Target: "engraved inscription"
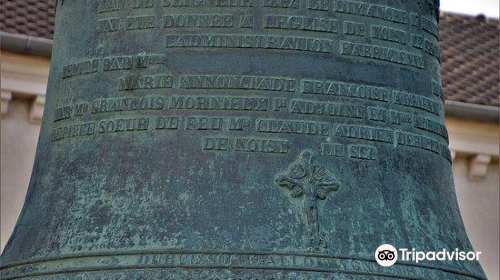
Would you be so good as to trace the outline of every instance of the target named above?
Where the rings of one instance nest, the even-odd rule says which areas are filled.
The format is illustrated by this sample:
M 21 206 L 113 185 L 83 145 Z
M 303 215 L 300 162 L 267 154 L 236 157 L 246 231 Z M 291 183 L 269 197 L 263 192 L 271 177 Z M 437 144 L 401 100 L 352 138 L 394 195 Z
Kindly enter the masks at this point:
M 355 274 L 386 275 L 376 277 L 380 280 L 385 280 L 405 278 L 439 280 L 445 279 L 454 280 L 473 280 L 473 278 L 430 268 L 411 266 L 397 264 L 392 267 L 390 272 L 385 271 L 376 263 L 351 257 L 336 257 L 314 254 L 296 254 L 288 252 L 230 252 L 196 251 L 186 252 L 165 250 L 152 253 L 136 253 L 117 255 L 111 255 L 103 254 L 79 258 L 63 259 L 28 263 L 6 268 L 1 275 L 10 278 L 28 277 L 39 280 L 84 279 L 116 280 L 116 272 L 113 268 L 120 267 L 120 279 L 184 280 L 189 279 L 224 280 L 330 280 L 348 279 L 341 273 Z M 60 271 L 81 271 L 83 267 L 92 267 L 107 268 L 95 271 L 75 272 L 65 275 Z M 54 276 L 36 276 L 41 271 L 46 271 Z M 149 268 L 144 270 L 136 267 Z M 312 270 L 323 272 L 310 272 Z
M 409 93 L 382 88 L 328 81 L 306 80 L 302 81 L 283 77 L 233 76 L 184 76 L 188 79 L 193 78 L 197 81 L 190 81 L 181 86 L 173 81 L 181 77 L 167 76 L 170 85 L 175 84 L 187 90 L 193 88 L 244 87 L 248 90 L 252 87 L 262 89 L 290 92 L 297 89 L 295 84 L 302 84 L 301 91 L 310 92 L 322 96 L 338 95 L 349 98 L 363 98 L 371 103 L 377 102 L 382 106 L 389 102 L 406 107 L 415 108 L 420 114 L 377 106 L 354 105 L 357 103 L 318 101 L 320 100 L 275 97 L 253 96 L 169 94 L 162 96 L 97 99 L 89 103 L 78 103 L 71 106 L 67 105 L 55 109 L 54 122 L 63 124 L 54 129 L 52 142 L 70 138 L 121 132 L 162 130 L 207 131 L 238 131 L 254 133 L 288 135 L 295 134 L 316 137 L 338 137 L 346 139 L 355 139 L 397 145 L 393 129 L 366 125 L 344 124 L 345 120 L 357 120 L 384 125 L 397 125 L 406 132 L 413 132 L 410 128 L 437 136 L 447 142 L 448 137 L 445 127 L 433 118 L 432 113 L 439 113 L 440 105 L 424 97 Z M 255 118 L 250 115 L 241 117 L 227 116 L 175 116 L 137 117 L 98 120 L 91 122 L 96 129 L 88 128 L 79 122 L 73 122 L 72 118 L 80 118 L 99 114 L 117 112 L 140 112 L 149 111 L 151 115 L 156 111 L 170 112 L 175 110 L 186 111 L 225 111 L 287 113 L 308 116 L 328 116 L 335 117 L 336 124 L 311 120 L 279 118 L 274 117 L 264 118 Z M 232 137 L 227 137 L 227 144 L 212 145 L 217 142 L 205 142 L 204 150 L 245 151 L 255 151 L 255 145 L 235 150 L 223 148 L 246 143 Z M 373 160 L 377 158 L 377 149 L 367 150 L 366 155 L 345 147 L 345 155 L 352 159 Z M 322 147 L 322 154 L 327 155 L 333 154 Z M 416 148 L 430 150 L 418 145 L 407 145 Z M 268 150 L 261 148 L 261 152 L 273 153 Z M 216 82 L 218 77 L 222 77 L 222 81 Z M 280 149 L 288 152 L 290 149 Z
M 71 106 L 63 106 L 65 107 L 58 108 L 55 110 L 55 114 L 54 121 L 57 121 L 71 118 L 73 111 L 73 107 Z
M 258 132 L 267 133 L 300 134 L 313 135 L 319 135 L 328 136 L 330 132 L 330 127 L 328 123 L 324 122 L 307 121 L 297 120 L 291 120 L 269 119 L 258 119 L 256 122 L 256 129 Z
M 143 90 L 177 89 L 185 91 L 194 90 L 239 90 L 263 92 L 271 96 L 240 96 L 222 92 L 216 95 L 201 93 L 197 95 L 175 92 L 160 96 L 97 99 L 88 103 L 78 103 L 71 106 L 63 106 L 55 109 L 54 122 L 65 122 L 55 130 L 52 142 L 70 138 L 121 132 L 182 130 L 186 131 L 241 132 L 288 135 L 295 134 L 316 137 L 335 137 L 391 144 L 397 146 L 395 130 L 376 126 L 342 123 L 347 120 L 380 125 L 396 125 L 405 132 L 414 132 L 423 131 L 425 135 L 435 135 L 447 142 L 448 137 L 445 127 L 432 117 L 439 114 L 443 107 L 429 98 L 414 93 L 395 90 L 388 88 L 342 82 L 281 77 L 233 75 L 133 75 L 122 77 L 118 80 L 118 91 Z M 93 122 L 96 128 L 87 130 L 70 120 L 103 113 L 149 111 L 151 115 L 156 111 L 174 111 L 253 112 L 286 113 L 304 116 L 326 116 L 335 117 L 335 124 L 311 120 L 269 117 L 265 118 L 256 118 L 250 115 L 241 117 L 227 116 L 164 116 L 146 117 L 142 120 L 137 116 L 128 118 L 97 120 Z M 245 146 L 246 141 L 229 136 L 217 141 L 207 136 L 202 142 L 202 149 L 208 151 L 255 151 L 272 154 L 275 149 L 256 148 L 255 141 L 247 141 L 250 145 L 246 148 L 233 148 Z M 161 56 L 130 56 L 100 58 L 99 70 L 144 66 L 148 67 L 162 61 Z M 351 159 L 374 160 L 378 157 L 377 148 L 365 149 L 352 145 L 344 148 L 344 157 Z M 360 99 L 376 106 L 346 102 L 342 99 L 331 102 L 336 97 Z M 302 93 L 304 98 L 274 97 L 273 92 L 287 93 L 294 95 Z M 414 109 L 414 111 L 402 111 L 387 108 L 388 103 Z M 323 155 L 338 155 L 322 146 L 321 151 Z M 430 150 L 418 145 L 407 145 L 411 147 Z M 317 97 L 322 97 L 317 100 L 306 97 Z M 288 152 L 290 148 L 278 150 Z M 445 153 L 437 153 L 445 157 Z M 158 57 L 152 60 L 147 58 Z
M 253 7 L 253 0 L 162 0 L 162 7 Z
M 270 108 L 270 99 L 265 97 L 249 97 L 227 96 L 190 96 L 174 95 L 170 97 L 170 101 L 168 107 L 169 109 L 198 110 L 245 111 L 268 111 Z
M 437 141 L 431 139 L 421 135 L 416 135 L 414 134 L 397 131 L 395 136 L 397 145 L 401 145 L 420 148 L 435 153 L 444 157 L 451 162 L 451 154 L 447 146 L 441 144 Z
M 299 51 L 329 54 L 329 58 L 351 59 L 358 62 L 373 61 L 374 66 L 389 63 L 407 67 L 411 71 L 421 73 L 430 56 L 439 57 L 437 41 L 437 26 L 427 11 L 409 13 L 399 8 L 404 4 L 375 3 L 347 0 L 261 0 L 98 0 L 97 31 L 103 42 L 114 40 L 125 31 L 132 37 L 144 34 L 153 34 L 163 40 L 165 53 L 130 52 L 122 56 L 111 55 L 105 46 L 91 51 L 93 57 L 67 61 L 61 72 L 64 80 L 79 80 L 81 76 L 110 72 L 116 81 L 114 91 L 102 98 L 91 100 L 87 103 L 63 104 L 56 109 L 53 119 L 55 125 L 53 141 L 81 137 L 85 139 L 123 132 L 168 134 L 178 130 L 198 136 L 203 151 L 252 152 L 272 154 L 288 153 L 295 148 L 288 141 L 293 134 L 318 140 L 317 152 L 323 155 L 362 162 L 374 161 L 379 157 L 378 144 L 398 148 L 398 133 L 406 135 L 421 135 L 441 145 L 448 140 L 447 131 L 438 119 L 443 110 L 443 104 L 436 102 L 437 97 L 442 99 L 442 88 L 436 81 L 431 81 L 430 88 L 416 92 L 383 86 L 373 81 L 369 84 L 311 76 L 303 78 L 282 76 L 283 71 L 272 73 L 243 72 L 236 74 L 213 72 L 178 71 L 172 63 L 178 48 L 186 48 L 190 51 L 230 48 L 252 50 Z M 413 137 L 399 145 L 431 151 L 421 145 L 413 145 Z M 286 139 L 274 139 L 267 136 L 280 136 Z M 301 9 L 310 10 L 307 14 L 300 14 Z M 119 117 L 111 116 L 119 112 Z
M 132 97 L 130 98 L 122 98 L 100 99 L 95 100 L 91 102 L 90 109 L 90 113 L 94 114 L 99 113 L 117 112 L 126 111 L 151 110 L 160 110 L 164 108 L 165 104 L 165 98 L 161 97 Z
M 291 9 L 298 9 L 299 7 L 299 0 L 264 0 L 264 7 L 282 8 Z
M 78 123 L 60 127 L 53 129 L 50 137 L 51 141 L 55 141 L 64 139 L 69 138 L 87 136 L 95 134 L 96 126 L 95 122 L 87 122 L 85 123 Z
M 155 123 L 155 129 L 158 130 L 165 130 L 163 129 L 171 130 L 175 130 L 179 129 L 180 123 L 180 117 L 173 117 L 169 116 L 171 117 L 157 117 Z
M 166 15 L 163 17 L 162 28 L 214 28 L 233 27 L 235 22 L 235 16 L 231 14 L 173 14 L 171 15 Z
M 412 94 L 399 91 L 393 91 L 394 95 L 394 103 L 397 104 L 410 107 L 421 109 L 436 115 L 439 115 L 439 111 L 440 105 L 437 103 L 425 97 Z
M 277 139 L 263 138 L 245 137 L 241 138 L 219 137 L 204 137 L 202 140 L 202 150 L 209 151 L 229 151 L 253 153 L 280 154 L 285 154 L 289 152 L 291 147 L 289 140 Z
M 148 130 L 150 123 L 150 118 L 124 118 L 122 119 L 115 119 L 103 120 L 99 122 L 98 127 L 98 133 L 103 133 L 124 132 L 137 131 Z
M 363 119 L 366 114 L 366 109 L 364 106 L 360 106 L 341 102 L 337 103 L 329 102 L 304 100 L 300 100 L 292 99 L 291 104 L 290 113 L 297 114 L 308 114 L 312 115 L 325 116 L 332 116 L 354 118 Z
M 173 84 L 173 76 L 165 75 L 147 75 L 143 76 L 139 75 L 134 75 L 132 76 L 128 76 L 120 78 L 118 89 L 120 91 L 128 90 L 149 89 L 171 88 Z
M 120 31 L 133 31 L 156 28 L 168 28 L 173 33 L 166 36 L 166 48 L 198 47 L 290 50 L 341 54 L 391 62 L 424 69 L 422 54 L 427 53 L 439 59 L 439 48 L 435 39 L 429 40 L 423 33 L 438 36 L 438 27 L 434 20 L 428 18 L 428 12 L 424 15 L 409 13 L 401 9 L 388 5 L 346 0 L 329 1 L 321 0 L 264 0 L 258 3 L 260 7 L 273 13 L 255 15 L 249 10 L 231 14 L 231 8 L 249 8 L 255 6 L 252 0 L 163 0 L 159 1 L 147 0 L 125 0 L 121 1 L 101 0 L 98 15 L 109 14 L 113 17 L 98 18 L 98 31 L 105 35 Z M 399 48 L 383 45 L 355 43 L 351 46 L 340 43 L 335 36 L 318 36 L 316 32 L 323 32 L 335 35 L 341 33 L 350 36 L 372 37 L 382 41 L 399 44 Z M 160 11 L 179 7 L 185 8 L 188 12 L 177 12 L 160 15 L 156 14 L 142 14 L 146 11 L 153 12 L 155 8 Z M 258 27 L 250 34 L 221 34 L 222 29 L 240 30 Z M 187 32 L 177 33 L 184 28 L 210 29 L 214 31 L 203 34 L 195 34 Z M 302 16 L 290 12 L 300 9 L 304 5 L 306 9 L 317 11 L 317 15 Z M 205 7 L 228 9 L 226 13 L 195 13 Z M 296 30 L 298 34 L 313 34 L 304 36 L 283 36 L 274 32 L 284 30 Z M 402 27 L 406 25 L 419 28 L 407 31 Z M 133 15 L 127 10 L 141 10 L 139 14 Z M 342 14 L 353 16 L 348 20 L 342 20 Z M 420 51 L 415 54 L 411 49 Z M 333 17 L 330 11 L 336 13 Z M 405 49 L 399 49 L 403 44 Z
M 344 21 L 343 26 L 343 33 L 347 35 L 362 36 L 362 37 L 366 36 L 367 32 L 367 29 L 366 24 L 362 23 L 363 22 Z
M 312 31 L 333 33 L 335 34 L 339 32 L 339 25 L 338 21 L 334 19 L 313 17 L 296 16 L 274 15 L 265 15 L 265 23 L 264 27 L 270 29 L 282 29 L 297 30 Z
M 97 0 L 98 5 L 97 7 L 98 13 L 113 12 L 128 9 L 133 9 L 150 8 L 154 6 L 154 0 Z
M 332 95 L 349 97 L 388 102 L 390 97 L 390 91 L 386 88 L 370 86 L 366 85 L 361 85 L 345 83 L 334 81 L 326 81 L 314 80 L 302 79 L 302 92 L 308 94 L 315 94 Z
M 212 151 L 227 151 L 229 147 L 229 140 L 231 139 L 224 137 L 207 137 L 202 139 L 202 148 L 203 150 Z
M 167 35 L 165 47 L 170 48 L 195 47 L 214 48 L 246 48 L 271 49 L 318 52 L 323 53 L 334 53 L 334 41 L 327 39 L 287 36 L 261 35 L 220 34 L 213 35 L 211 34 L 182 34 L 178 35 Z
M 287 140 L 270 139 L 254 138 L 236 138 L 234 144 L 234 151 L 252 152 L 271 153 L 288 153 L 290 150 L 290 142 Z
M 98 71 L 99 61 L 98 59 L 92 59 L 84 61 L 76 63 L 70 64 L 69 64 L 63 67 L 63 78 L 71 77 L 73 76 L 85 74 L 95 73 Z
M 360 145 L 349 145 L 348 149 L 349 157 L 350 158 L 366 160 L 375 160 L 377 157 L 377 152 L 376 148 L 372 146 Z
M 355 1 L 336 0 L 334 3 L 334 11 L 339 13 L 343 13 L 357 15 L 379 19 L 380 19 L 392 22 L 405 24 L 408 23 L 409 19 L 408 13 L 406 11 L 386 6 Z
M 306 5 L 307 9 L 313 10 L 324 11 L 328 11 L 330 6 L 329 3 L 331 2 L 327 0 L 307 0 Z
M 340 157 L 344 157 L 346 153 L 346 149 L 345 145 L 337 143 L 321 143 L 321 155 L 328 156 Z
M 360 57 L 370 58 L 394 63 L 404 65 L 411 66 L 420 69 L 424 69 L 424 61 L 422 55 L 414 53 L 411 53 L 394 49 L 385 47 L 367 44 L 361 44 L 343 41 L 341 43 L 341 55 Z
M 410 40 L 407 32 L 403 30 L 386 26 L 380 25 L 372 25 L 371 28 L 371 36 L 374 38 L 386 41 L 395 42 L 407 45 Z
M 295 92 L 295 80 L 290 78 L 272 77 L 246 76 L 230 75 L 188 75 L 180 77 L 180 84 L 179 88 L 194 89 L 234 89 L 257 90 L 283 91 L 288 92 Z
M 100 72 L 112 71 L 129 70 L 136 68 L 141 69 L 148 68 L 153 66 L 166 64 L 166 56 L 161 54 L 139 54 L 141 55 L 129 56 L 107 57 L 97 58 L 81 61 L 69 63 L 63 66 L 63 78 L 67 78 Z
M 431 132 L 440 136 L 447 140 L 448 140 L 448 134 L 445 126 L 439 123 L 429 119 L 423 117 L 417 116 L 415 116 L 415 127 L 424 130 Z
M 223 118 L 219 117 L 215 117 L 195 116 L 189 116 L 191 117 L 186 117 L 185 128 L 185 130 L 221 130 L 223 126 Z
M 335 136 L 364 140 L 389 143 L 393 143 L 393 133 L 391 130 L 374 127 L 367 126 L 345 125 L 338 125 L 335 130 Z

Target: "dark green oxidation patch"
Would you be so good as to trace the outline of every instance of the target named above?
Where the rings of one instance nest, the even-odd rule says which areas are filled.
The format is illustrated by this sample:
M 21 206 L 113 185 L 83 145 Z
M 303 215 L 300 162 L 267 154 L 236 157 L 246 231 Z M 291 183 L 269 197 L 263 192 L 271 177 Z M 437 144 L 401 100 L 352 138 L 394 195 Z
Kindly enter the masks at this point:
M 57 2 L 56 30 L 47 100 L 35 165 L 23 212 L 1 259 L 1 279 L 255 279 L 262 280 L 323 279 L 485 279 L 477 261 L 424 261 L 417 263 L 399 261 L 392 267 L 380 267 L 375 261 L 375 249 L 383 244 L 423 251 L 472 251 L 463 227 L 454 192 L 440 78 L 437 17 L 438 1 L 424 0 L 66 0 Z

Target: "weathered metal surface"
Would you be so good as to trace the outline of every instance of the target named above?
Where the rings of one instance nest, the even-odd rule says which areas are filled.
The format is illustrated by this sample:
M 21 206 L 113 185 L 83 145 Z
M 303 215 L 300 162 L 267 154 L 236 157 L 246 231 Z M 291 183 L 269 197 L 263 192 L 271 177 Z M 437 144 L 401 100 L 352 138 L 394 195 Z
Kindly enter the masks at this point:
M 459 279 L 485 279 L 478 262 L 445 261 L 413 263 L 398 262 L 393 267 L 381 267 L 374 261 L 376 247 L 387 242 L 398 248 L 416 248 L 421 251 L 472 250 L 464 230 L 454 194 L 447 133 L 444 125 L 443 98 L 440 84 L 436 1 L 260 0 L 67 0 L 58 2 L 55 40 L 45 113 L 33 174 L 21 217 L 2 257 L 2 279 Z

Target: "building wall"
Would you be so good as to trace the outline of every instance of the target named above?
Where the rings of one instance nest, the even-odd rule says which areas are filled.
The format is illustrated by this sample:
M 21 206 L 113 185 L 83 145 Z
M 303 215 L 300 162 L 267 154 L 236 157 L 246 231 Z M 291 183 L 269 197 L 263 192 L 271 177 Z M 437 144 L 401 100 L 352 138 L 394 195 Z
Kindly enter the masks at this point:
M 496 280 L 500 279 L 499 270 L 499 250 L 500 246 L 499 239 L 500 234 L 499 223 L 499 201 L 500 197 L 499 178 L 499 166 L 498 162 L 489 165 L 487 174 L 483 180 L 473 181 L 468 177 L 470 158 L 464 157 L 457 157 L 453 164 L 453 168 L 456 192 L 459 205 L 466 228 L 467 233 L 476 251 L 482 252 L 480 261 L 484 269 L 490 280 Z
M 1 160 L 0 181 L 1 187 L 0 191 L 1 237 L 1 248 L 3 249 L 20 213 L 31 174 L 40 127 L 39 125 L 28 121 L 28 115 L 30 104 L 29 100 L 25 99 L 13 99 L 9 105 L 9 110 L 4 119 L 2 119 L 0 130 L 1 134 L 0 145 Z
M 39 123 L 44 102 L 45 89 L 48 75 L 49 60 L 45 59 L 18 55 L 4 52 L 1 57 L 2 67 L 1 72 L 2 94 L 1 151 L 1 234 L 1 250 L 5 246 L 21 209 L 31 173 L 39 130 Z M 499 144 L 499 124 L 478 123 L 459 119 L 448 118 L 446 122 L 450 136 L 450 147 L 455 157 L 453 167 L 457 196 L 467 232 L 476 251 L 482 251 L 481 262 L 490 280 L 500 280 L 498 267 L 499 259 L 499 166 L 498 162 Z
M 454 179 L 457 198 L 468 236 L 475 250 L 482 252 L 480 262 L 490 280 L 500 280 L 499 267 L 499 249 L 500 199 L 499 164 L 498 160 L 500 140 L 499 124 L 483 123 L 454 118 L 447 118 L 446 123 L 450 138 L 450 148 L 454 156 L 453 165 Z
M 0 80 L 1 84 L 0 129 L 0 218 L 0 242 L 2 251 L 12 231 L 21 210 L 31 173 L 40 127 L 40 123 L 42 116 L 50 62 L 48 58 L 21 55 L 2 51 L 0 58 Z

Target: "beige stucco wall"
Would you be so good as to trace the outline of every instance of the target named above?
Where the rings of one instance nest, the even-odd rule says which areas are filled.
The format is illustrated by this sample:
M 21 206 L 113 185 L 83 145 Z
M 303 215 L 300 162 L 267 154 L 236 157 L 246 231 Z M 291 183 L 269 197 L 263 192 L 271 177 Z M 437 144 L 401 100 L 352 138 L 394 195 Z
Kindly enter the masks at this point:
M 21 55 L 2 51 L 0 55 L 1 108 L 0 115 L 0 197 L 0 243 L 2 251 L 15 224 L 23 203 L 30 177 L 35 153 L 44 102 L 50 63 L 48 58 Z
M 19 99 L 15 99 L 10 102 L 8 112 L 5 118 L 1 122 L 1 149 L 0 147 L 1 158 L 0 185 L 1 183 L 0 197 L 1 231 L 1 245 L 3 249 L 19 215 L 29 181 L 33 164 L 38 136 L 40 128 L 38 124 L 32 123 L 28 121 L 28 114 L 31 103 L 27 100 Z
M 482 252 L 480 262 L 490 280 L 500 280 L 499 269 L 499 239 L 500 233 L 499 229 L 500 203 L 499 163 L 498 158 L 500 147 L 500 128 L 498 124 L 482 123 L 454 118 L 447 118 L 446 123 L 450 138 L 450 148 L 455 154 L 453 165 L 454 179 L 457 198 L 467 232 L 475 250 Z
M 2 91 L 13 95 L 9 102 L 1 101 L 7 111 L 1 122 L 1 165 L 0 170 L 1 182 L 1 250 L 5 246 L 21 208 L 30 177 L 39 130 L 39 126 L 36 122 L 40 109 L 40 102 L 34 102 L 44 95 L 49 63 L 48 59 L 36 58 L 5 53 L 1 57 L 2 67 L 1 71 Z M 499 169 L 498 161 L 499 139 L 499 125 L 480 123 L 448 118 L 447 125 L 450 135 L 450 147 L 456 155 L 453 166 L 457 196 L 467 231 L 475 249 L 482 252 L 481 262 L 490 280 L 500 280 L 498 271 L 499 255 Z M 472 173 L 477 180 L 472 181 L 469 177 Z M 485 158 L 491 161 L 485 164 Z
M 499 178 L 499 166 L 498 162 L 488 165 L 488 171 L 485 178 L 479 181 L 471 181 L 468 177 L 470 158 L 458 156 L 453 163 L 453 168 L 457 197 L 462 215 L 468 235 L 476 251 L 482 251 L 481 263 L 490 280 L 496 280 L 500 279 L 499 270 L 500 259 L 499 258 L 499 239 L 500 233 L 499 222 L 499 201 L 500 197 Z

